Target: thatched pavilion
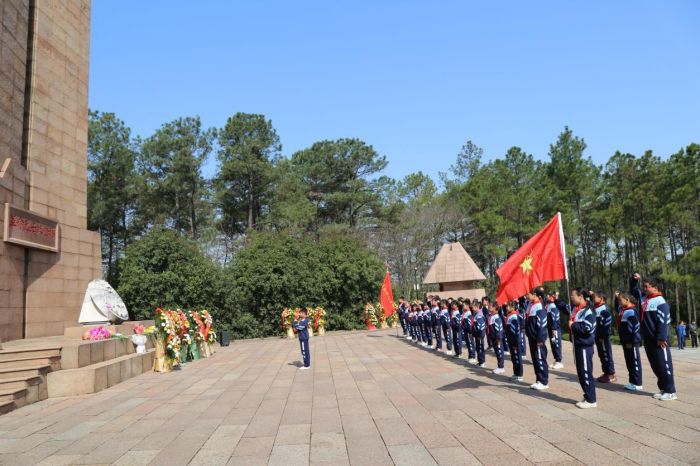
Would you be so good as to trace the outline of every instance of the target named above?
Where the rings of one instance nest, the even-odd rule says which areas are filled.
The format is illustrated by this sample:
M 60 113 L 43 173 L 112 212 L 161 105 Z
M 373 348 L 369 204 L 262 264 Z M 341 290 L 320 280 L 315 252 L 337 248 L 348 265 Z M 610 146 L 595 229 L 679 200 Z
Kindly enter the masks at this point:
M 486 295 L 484 288 L 476 288 L 477 282 L 487 279 L 460 243 L 456 242 L 443 245 L 423 280 L 423 284 L 439 284 L 439 297 L 444 298 L 450 298 L 480 299 Z

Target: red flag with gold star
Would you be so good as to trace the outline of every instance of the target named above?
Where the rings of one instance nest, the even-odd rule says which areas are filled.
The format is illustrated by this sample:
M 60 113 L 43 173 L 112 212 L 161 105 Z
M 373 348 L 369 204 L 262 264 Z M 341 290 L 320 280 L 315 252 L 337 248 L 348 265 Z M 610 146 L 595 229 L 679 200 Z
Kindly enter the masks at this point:
M 565 246 L 560 212 L 553 219 L 541 230 L 515 251 L 497 271 L 500 281 L 497 293 L 497 301 L 499 305 L 511 300 L 515 300 L 545 282 L 569 278 L 565 258 Z
M 387 269 L 385 276 L 383 284 L 380 291 L 380 304 L 384 310 L 385 316 L 391 315 L 394 311 L 393 305 L 394 301 L 393 296 L 389 271 Z

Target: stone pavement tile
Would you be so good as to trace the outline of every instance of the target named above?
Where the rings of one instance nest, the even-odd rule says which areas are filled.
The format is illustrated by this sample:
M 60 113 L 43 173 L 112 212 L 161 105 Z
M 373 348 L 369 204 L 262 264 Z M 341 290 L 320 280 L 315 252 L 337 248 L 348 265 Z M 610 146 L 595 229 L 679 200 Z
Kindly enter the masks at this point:
M 38 421 L 34 421 L 26 424 L 18 428 L 4 431 L 0 434 L 0 438 L 5 439 L 18 439 L 26 437 L 32 434 L 40 431 L 50 426 L 53 422 Z
M 280 422 L 281 414 L 274 415 L 260 414 L 261 415 L 256 414 L 246 429 L 243 436 L 246 437 L 263 437 L 276 436 Z
M 161 450 L 173 441 L 181 433 L 176 431 L 156 431 L 145 437 L 131 449 L 134 450 Z
M 516 452 L 508 454 L 502 454 L 492 455 L 487 453 L 478 455 L 476 455 L 478 460 L 485 466 L 501 466 L 506 465 L 510 466 L 517 465 L 531 465 L 533 464 L 523 456 Z
M 202 447 L 202 450 L 208 450 L 220 454 L 227 454 L 230 456 L 246 430 L 245 426 L 235 425 L 221 425 L 212 433 Z
M 310 459 L 312 463 L 348 461 L 347 449 L 346 448 L 345 437 L 342 433 L 332 432 L 322 432 L 314 433 L 312 430 L 311 441 L 311 454 Z
M 366 404 L 363 398 L 359 397 L 354 397 L 350 398 L 346 398 L 338 399 L 338 404 L 339 410 L 341 415 L 347 415 L 368 414 L 369 412 Z
M 280 424 L 310 424 L 312 420 L 312 402 L 296 402 L 294 403 L 288 403 L 285 408 L 284 412 L 281 419 Z
M 233 456 L 269 457 L 274 441 L 274 437 L 269 437 L 246 438 L 241 440 L 233 451 Z
M 433 416 L 449 430 L 452 431 L 460 431 L 472 429 L 481 429 L 482 427 L 471 418 L 462 412 L 460 411 L 433 411 Z
M 73 441 L 47 441 L 22 454 L 12 453 L 4 455 L 0 455 L 0 464 L 7 464 L 11 465 L 22 464 L 35 464 L 41 461 L 47 457 L 57 453 L 60 449 L 70 445 Z M 5 459 L 7 456 L 7 462 Z
M 457 447 L 430 448 L 429 451 L 438 464 L 442 466 L 463 465 L 480 465 L 480 463 L 475 456 L 474 456 L 463 447 Z
M 264 399 L 256 411 L 256 415 L 281 415 L 284 410 L 287 400 L 286 395 L 284 398 L 270 399 Z
M 0 454 L 8 453 L 17 454 L 23 453 L 29 451 L 43 443 L 53 440 L 53 434 L 35 433 L 20 439 L 0 439 Z
M 371 402 L 367 400 L 367 407 L 370 413 L 374 419 L 384 419 L 401 418 L 401 415 L 395 407 L 388 401 Z
M 672 464 L 680 464 L 680 462 L 669 456 L 654 449 L 645 446 L 631 447 L 623 444 L 614 449 L 615 452 L 636 463 L 641 464 L 661 464 L 665 465 Z
M 115 462 L 113 466 L 140 466 L 149 464 L 153 459 L 159 452 L 158 450 L 143 450 L 141 451 L 128 451 Z
M 269 465 L 280 466 L 304 466 L 309 464 L 310 447 L 308 444 L 304 445 L 299 444 L 297 445 L 274 445 L 269 460 Z
M 588 441 L 578 440 L 570 441 L 556 443 L 556 447 L 568 454 L 570 456 L 586 464 L 599 464 L 630 465 L 634 463 L 612 451 L 601 447 L 596 448 Z
M 502 440 L 519 453 L 530 461 L 535 463 L 546 462 L 550 462 L 569 461 L 574 459 L 559 449 L 539 437 L 532 435 L 506 435 Z
M 343 431 L 347 438 L 356 437 L 379 436 L 378 430 L 372 418 L 369 414 L 360 414 L 354 415 L 341 416 Z
M 414 433 L 423 445 L 427 448 L 456 447 L 460 446 L 460 442 L 440 424 L 436 422 L 429 422 L 429 421 L 422 424 L 412 424 L 411 427 Z
M 486 430 L 478 430 L 474 429 L 465 431 L 452 431 L 453 435 L 458 439 L 463 446 L 473 454 L 477 456 L 489 453 L 499 455 L 513 453 L 513 449 L 494 434 Z
M 109 441 L 114 438 L 114 433 L 106 433 L 91 433 L 77 440 L 70 440 L 72 443 L 59 451 L 57 454 L 62 455 L 82 455 L 90 453 L 101 445 Z
M 349 460 L 351 465 L 393 465 L 387 449 L 380 436 L 348 437 L 346 433 L 346 444 Z
M 231 453 L 224 453 L 209 449 L 201 448 L 195 455 L 189 463 L 189 466 L 215 466 L 226 465 L 231 457 Z
M 277 445 L 283 445 L 310 444 L 310 436 L 311 424 L 297 424 L 293 425 L 280 425 L 274 444 Z
M 37 466 L 56 466 L 71 465 L 75 464 L 78 460 L 82 459 L 83 455 L 52 455 L 37 463 Z
M 388 446 L 388 450 L 395 465 L 400 466 L 416 466 L 435 465 L 437 464 L 433 458 L 423 445 L 416 443 L 408 444 Z
M 335 395 L 329 395 L 325 394 L 317 397 L 316 394 L 313 398 L 313 408 L 338 408 L 338 402 Z
M 229 411 L 225 418 L 222 420 L 221 424 L 228 425 L 248 425 L 255 414 L 257 407 L 253 407 L 249 408 L 235 408 Z
M 402 418 L 396 419 L 391 419 L 375 419 L 375 422 L 381 434 L 385 444 L 389 446 L 415 443 L 416 444 L 420 442 L 408 424 Z
M 227 465 L 236 466 L 266 466 L 268 463 L 268 456 L 267 455 L 263 456 L 234 456 L 229 459 Z
M 312 433 L 330 432 L 334 432 L 338 433 L 342 432 L 342 425 L 340 413 L 337 408 L 314 408 L 312 411 L 312 418 L 311 425 Z

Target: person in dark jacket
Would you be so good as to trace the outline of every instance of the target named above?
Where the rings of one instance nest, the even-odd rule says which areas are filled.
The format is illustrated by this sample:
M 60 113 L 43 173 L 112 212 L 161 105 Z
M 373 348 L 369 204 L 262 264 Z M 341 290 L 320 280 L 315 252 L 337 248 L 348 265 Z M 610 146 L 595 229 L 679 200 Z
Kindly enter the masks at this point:
M 472 313 L 468 303 L 464 303 L 461 315 L 461 323 L 463 339 L 468 351 L 468 363 L 476 364 L 474 341 L 472 334 Z
M 536 377 L 536 382 L 529 387 L 538 390 L 545 390 L 549 388 L 548 383 L 548 376 L 547 353 L 546 343 L 547 339 L 547 313 L 534 289 L 527 296 L 529 304 L 526 314 L 525 321 L 526 332 L 531 356 Z
M 693 348 L 697 348 L 698 346 L 698 340 L 697 325 L 695 321 L 691 321 L 688 328 L 691 341 L 691 347 Z
M 596 314 L 588 305 L 585 295 L 585 290 L 577 288 L 571 291 L 571 302 L 575 306 L 572 312 L 572 317 L 569 324 L 574 346 L 575 360 L 579 382 L 584 392 L 582 401 L 575 403 L 578 408 L 585 409 L 597 407 L 595 384 L 592 365 L 596 330 Z
M 459 310 L 459 304 L 456 300 L 451 303 L 450 326 L 454 351 L 454 358 L 460 358 L 462 353 L 461 322 L 461 314 Z
M 492 339 L 497 360 L 497 368 L 492 372 L 495 374 L 502 374 L 505 372 L 504 365 L 504 334 L 505 336 L 503 321 L 496 307 L 490 307 L 490 314 L 488 317 L 488 325 L 487 330 L 490 335 L 492 335 Z
M 642 369 L 639 349 L 641 341 L 640 324 L 639 315 L 636 308 L 636 300 L 630 293 L 621 293 L 616 296 L 620 306 L 618 321 L 618 330 L 628 372 L 629 376 L 628 384 L 624 385 L 624 389 L 632 391 L 639 391 L 643 389 L 642 382 Z
M 556 292 L 549 292 L 547 295 L 546 309 L 548 318 L 548 331 L 554 363 L 550 367 L 550 369 L 561 369 L 564 367 L 562 361 L 562 342 L 561 333 L 560 310 L 556 303 Z
M 518 382 L 523 382 L 523 365 L 520 350 L 519 340 L 521 333 L 520 329 L 522 320 L 517 308 L 518 308 L 517 302 L 508 302 L 506 305 L 506 333 L 509 335 L 507 340 L 510 347 L 510 354 L 513 367 L 513 375 L 511 380 Z
M 481 310 L 478 300 L 474 300 L 472 304 L 472 336 L 473 336 L 478 366 L 484 368 L 486 367 L 484 345 L 484 338 L 486 334 L 486 326 L 487 324 L 486 319 Z
M 310 352 L 308 328 L 309 322 L 307 309 L 301 309 L 300 321 L 293 321 L 293 327 L 296 331 L 299 339 L 303 362 L 303 366 L 299 368 L 307 371 L 310 367 Z
M 404 297 L 400 297 L 397 311 L 401 327 L 402 327 L 403 336 L 406 337 L 409 333 L 408 323 L 406 318 L 409 311 Z
M 642 282 L 645 295 L 641 305 L 640 319 L 641 323 L 641 331 L 644 348 L 652 369 L 657 378 L 657 385 L 660 391 L 654 394 L 654 398 L 663 401 L 671 401 L 677 399 L 673 373 L 673 366 L 670 348 L 670 334 L 669 330 L 671 319 L 670 307 L 661 293 L 661 283 L 656 277 L 645 277 Z M 638 288 L 633 288 L 631 294 L 636 295 L 635 292 L 641 294 Z M 638 285 L 640 280 L 636 280 L 633 284 Z
M 603 374 L 595 380 L 601 383 L 613 383 L 617 381 L 614 364 L 611 341 L 612 315 L 607 305 L 607 298 L 605 293 L 601 291 L 592 292 L 592 297 L 594 304 L 594 309 L 596 316 L 596 346 L 601 363 Z
M 676 328 L 676 333 L 678 341 L 678 348 L 679 350 L 683 350 L 685 346 L 686 331 L 686 327 L 684 321 L 681 321 Z

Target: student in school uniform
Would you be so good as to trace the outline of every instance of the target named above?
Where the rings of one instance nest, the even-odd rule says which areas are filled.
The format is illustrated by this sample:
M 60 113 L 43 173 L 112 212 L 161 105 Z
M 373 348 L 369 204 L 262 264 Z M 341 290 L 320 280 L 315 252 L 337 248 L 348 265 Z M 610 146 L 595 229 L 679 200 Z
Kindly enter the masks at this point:
M 548 333 L 554 362 L 550 367 L 550 369 L 561 369 L 564 367 L 562 361 L 562 343 L 561 334 L 560 311 L 555 302 L 556 300 L 556 292 L 548 292 L 547 297 L 546 310 L 548 318 Z
M 422 346 L 428 346 L 432 348 L 433 343 L 432 342 L 432 330 L 431 313 L 429 304 L 427 302 L 423 304 L 423 312 L 424 316 L 423 320 L 425 340 L 424 341 L 425 344 Z
M 310 369 L 310 350 L 309 341 L 308 324 L 309 326 L 308 312 L 306 308 L 303 308 L 300 313 L 300 321 L 293 321 L 293 328 L 295 329 L 299 339 L 303 365 L 300 369 L 302 370 L 306 370 Z
M 446 352 L 447 355 L 453 355 L 452 347 L 452 343 L 450 327 L 450 318 L 448 309 L 448 305 L 446 300 L 442 300 L 440 303 L 439 326 L 442 331 L 443 338 L 446 342 L 447 351 Z M 437 351 L 442 351 L 440 346 Z
M 677 400 L 674 378 L 672 358 L 670 348 L 670 334 L 669 329 L 671 320 L 670 307 L 661 292 L 661 283 L 656 277 L 645 277 L 642 281 L 645 296 L 642 302 L 640 315 L 642 336 L 644 348 L 652 369 L 657 378 L 657 385 L 660 391 L 654 394 L 654 398 L 663 401 Z
M 643 389 L 642 380 L 642 369 L 640 355 L 640 350 L 641 336 L 639 315 L 636 306 L 636 299 L 630 293 L 619 293 L 617 297 L 620 308 L 618 319 L 618 331 L 629 376 L 628 383 L 623 387 L 627 390 L 632 391 L 640 391 Z
M 586 291 L 579 287 L 571 291 L 571 300 L 574 307 L 569 325 L 573 340 L 576 366 L 579 382 L 584 392 L 582 401 L 577 402 L 576 406 L 582 409 L 597 408 L 595 380 L 593 376 L 593 370 L 592 365 L 596 331 L 596 316 L 594 311 L 589 307 L 585 296 Z
M 450 324 L 455 358 L 460 358 L 462 353 L 461 322 L 461 314 L 459 310 L 459 305 L 458 301 L 453 301 L 451 304 L 451 309 Z
M 510 355 L 513 366 L 513 375 L 511 380 L 519 382 L 523 382 L 523 364 L 520 351 L 520 346 L 519 341 L 521 332 L 520 328 L 522 319 L 518 311 L 518 307 L 517 302 L 508 302 L 506 305 L 506 324 L 505 329 L 508 336 L 507 340 L 510 346 Z
M 409 333 L 407 318 L 408 310 L 407 304 L 403 296 L 399 298 L 398 310 L 397 311 L 401 327 L 402 327 L 403 336 L 406 337 Z
M 524 360 L 527 354 L 526 333 L 525 327 L 526 313 L 529 306 L 529 302 L 527 301 L 525 296 L 518 299 L 518 311 L 520 316 L 521 324 L 520 328 L 521 330 L 521 334 L 519 338 L 519 342 L 521 358 Z
M 490 301 L 488 297 L 483 297 L 481 303 L 481 311 L 487 320 L 490 315 Z M 487 332 L 486 338 L 487 346 L 486 350 L 492 350 L 494 347 L 493 341 L 493 337 Z
M 536 291 L 534 290 L 527 294 L 529 305 L 526 314 L 526 319 L 525 323 L 528 342 L 536 378 L 536 382 L 529 387 L 538 390 L 545 390 L 549 388 L 548 383 L 548 373 L 546 341 L 547 339 L 547 314 Z
M 472 332 L 472 313 L 468 301 L 463 304 L 461 323 L 464 344 L 466 345 L 468 353 L 468 362 L 474 364 L 476 363 L 474 343 Z
M 613 383 L 617 381 L 614 364 L 611 341 L 612 315 L 608 308 L 606 294 L 601 291 L 592 292 L 592 296 L 596 318 L 596 346 L 601 363 L 603 374 L 596 379 L 599 383 Z
M 433 298 L 431 310 L 431 320 L 432 332 L 435 337 L 435 346 L 432 348 L 439 351 L 442 347 L 442 339 L 440 331 L 439 318 L 439 303 L 437 299 Z
M 494 351 L 497 359 L 497 368 L 493 370 L 493 374 L 502 374 L 505 372 L 504 365 L 504 330 L 503 321 L 500 316 L 496 307 L 489 307 L 490 314 L 488 320 L 488 332 L 492 337 L 494 347 Z
M 472 304 L 472 336 L 473 336 L 478 366 L 484 368 L 486 367 L 485 359 L 484 340 L 486 333 L 486 328 L 487 324 L 486 319 L 483 313 L 478 300 L 474 300 Z
M 416 308 L 417 318 L 416 318 L 418 338 L 418 343 L 422 346 L 426 346 L 427 337 L 425 333 L 424 322 L 425 324 L 424 313 L 421 304 L 416 304 Z

